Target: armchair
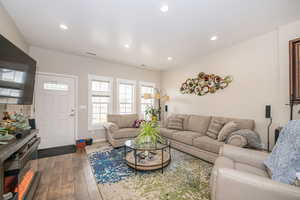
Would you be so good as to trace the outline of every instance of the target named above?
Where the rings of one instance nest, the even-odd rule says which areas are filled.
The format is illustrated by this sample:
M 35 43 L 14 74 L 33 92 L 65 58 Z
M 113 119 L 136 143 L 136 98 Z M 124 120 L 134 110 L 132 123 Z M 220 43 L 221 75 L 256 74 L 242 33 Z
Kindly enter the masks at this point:
M 245 149 L 243 149 L 229 145 L 224 145 L 220 151 L 220 155 L 217 159 L 211 175 L 210 185 L 212 193 L 211 194 L 211 200 L 287 200 L 300 200 L 300 188 L 290 185 L 274 181 L 271 179 L 263 163 L 268 155 L 268 153 L 260 151 Z
M 133 128 L 132 126 L 134 122 L 134 121 L 138 119 L 138 115 L 136 114 L 118 115 L 120 114 L 110 114 L 106 117 L 108 118 L 108 122 L 103 125 L 106 131 L 106 138 L 111 145 L 115 148 L 118 147 L 123 146 L 125 141 L 131 138 L 135 138 L 138 134 L 138 128 Z

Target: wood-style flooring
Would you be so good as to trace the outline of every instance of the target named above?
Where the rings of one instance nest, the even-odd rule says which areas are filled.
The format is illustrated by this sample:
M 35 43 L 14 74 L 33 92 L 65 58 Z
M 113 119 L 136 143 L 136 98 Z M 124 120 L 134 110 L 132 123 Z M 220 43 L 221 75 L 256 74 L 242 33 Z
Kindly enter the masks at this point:
M 99 192 L 95 181 L 85 152 L 80 153 L 69 154 L 53 157 L 44 158 L 39 160 L 39 168 L 42 173 L 42 177 L 38 188 L 35 195 L 35 200 L 102 200 L 101 196 Z

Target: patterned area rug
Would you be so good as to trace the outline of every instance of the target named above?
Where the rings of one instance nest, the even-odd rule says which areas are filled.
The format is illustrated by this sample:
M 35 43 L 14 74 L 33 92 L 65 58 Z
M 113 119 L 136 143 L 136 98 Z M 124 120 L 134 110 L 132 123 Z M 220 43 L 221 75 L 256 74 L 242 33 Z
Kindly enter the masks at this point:
M 212 165 L 206 162 L 189 155 L 173 149 L 171 150 L 172 160 L 168 167 L 165 168 L 163 175 L 160 170 L 148 172 L 139 172 L 135 174 L 134 170 L 127 166 L 126 162 L 123 160 L 124 150 L 123 148 L 114 149 L 106 143 L 97 143 L 88 148 L 87 152 L 90 163 L 101 194 L 104 200 L 208 200 L 210 195 L 209 190 L 209 179 Z

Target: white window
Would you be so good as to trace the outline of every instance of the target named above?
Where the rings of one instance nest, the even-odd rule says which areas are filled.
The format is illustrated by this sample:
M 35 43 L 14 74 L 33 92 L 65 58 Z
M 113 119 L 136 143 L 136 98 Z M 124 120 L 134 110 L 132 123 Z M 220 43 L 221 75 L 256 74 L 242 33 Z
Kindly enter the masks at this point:
M 113 84 L 113 79 L 109 77 L 105 77 L 99 76 L 89 75 L 89 128 L 90 130 L 102 128 L 102 124 L 107 121 L 107 114 L 112 113 Z
M 131 114 L 136 112 L 135 105 L 135 95 L 136 81 L 135 81 L 119 79 L 117 81 L 118 87 L 117 85 L 118 93 L 118 112 L 121 114 Z
M 145 112 L 149 107 L 153 107 L 155 102 L 154 99 L 155 98 L 148 99 L 150 98 L 146 99 L 144 97 L 145 94 L 151 94 L 152 98 L 154 95 L 154 91 L 155 85 L 154 83 L 140 82 L 140 111 L 141 117 L 146 120 L 149 120 L 149 116 L 146 116 Z

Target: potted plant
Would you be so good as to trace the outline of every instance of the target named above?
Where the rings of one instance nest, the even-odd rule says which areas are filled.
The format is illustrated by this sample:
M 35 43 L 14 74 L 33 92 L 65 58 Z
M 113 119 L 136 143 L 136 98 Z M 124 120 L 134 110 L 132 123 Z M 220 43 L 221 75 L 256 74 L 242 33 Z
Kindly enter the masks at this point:
M 157 121 L 159 113 L 159 110 L 157 109 L 152 106 L 151 106 L 147 108 L 145 112 L 146 115 L 149 116 L 152 121 Z
M 140 132 L 136 139 L 136 142 L 140 144 L 155 144 L 158 142 L 163 142 L 163 139 L 161 135 L 160 134 L 159 127 L 156 122 L 150 121 L 146 122 L 143 122 L 141 125 Z

